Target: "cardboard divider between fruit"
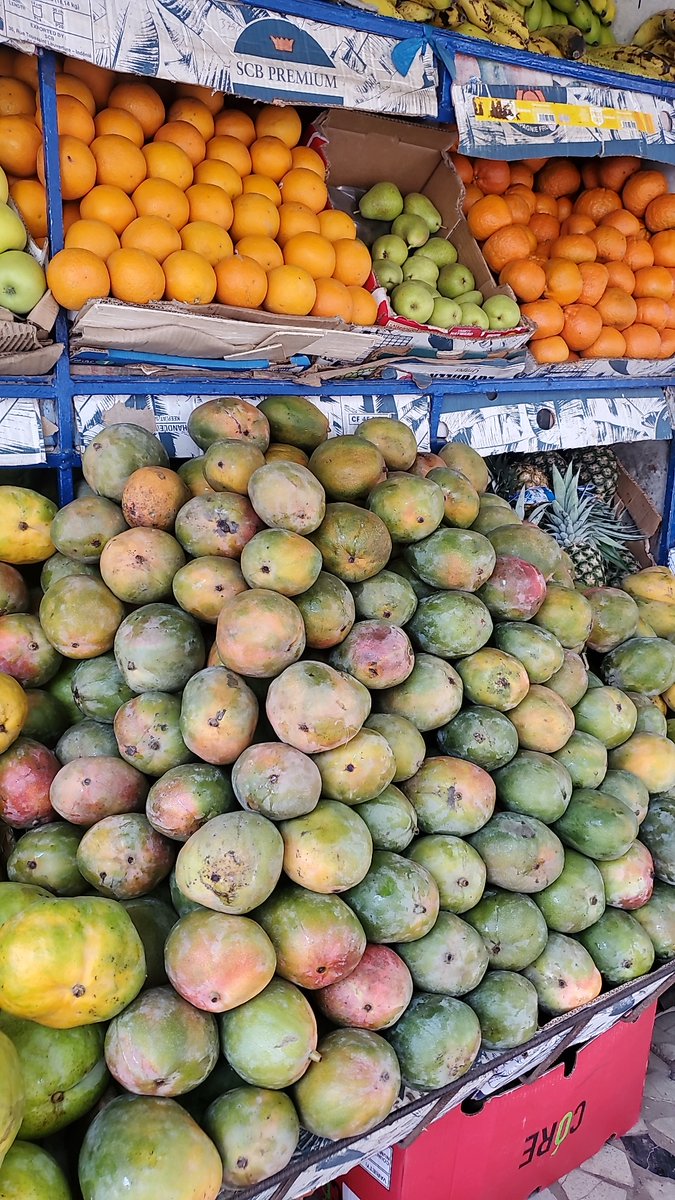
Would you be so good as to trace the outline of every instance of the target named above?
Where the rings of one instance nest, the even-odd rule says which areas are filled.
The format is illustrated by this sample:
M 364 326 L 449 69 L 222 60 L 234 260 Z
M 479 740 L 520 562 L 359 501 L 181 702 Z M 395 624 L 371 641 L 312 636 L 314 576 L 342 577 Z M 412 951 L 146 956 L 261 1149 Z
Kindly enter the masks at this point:
M 289 1166 L 260 1185 L 235 1191 L 222 1189 L 219 1200 L 235 1197 L 240 1200 L 296 1200 L 344 1174 L 360 1162 L 405 1139 L 409 1143 L 431 1124 L 470 1097 L 487 1097 L 529 1075 L 547 1069 L 566 1048 L 584 1044 L 604 1033 L 622 1019 L 630 1019 L 675 983 L 675 963 L 671 962 L 638 979 L 612 989 L 583 1007 L 548 1022 L 529 1042 L 515 1050 L 503 1052 L 482 1050 L 473 1067 L 457 1081 L 443 1089 L 425 1093 L 406 1087 L 397 1107 L 376 1129 L 356 1139 L 331 1142 L 304 1133 L 297 1151 Z
M 45 374 L 52 370 L 64 350 L 63 344 L 55 343 L 51 335 L 60 309 L 48 290 L 25 317 L 20 317 L 0 305 L 0 376 L 36 376 Z M 41 250 L 30 235 L 26 226 L 27 240 L 25 251 L 44 267 L 47 255 L 47 247 Z M 22 215 L 10 198 L 7 205 L 25 226 Z

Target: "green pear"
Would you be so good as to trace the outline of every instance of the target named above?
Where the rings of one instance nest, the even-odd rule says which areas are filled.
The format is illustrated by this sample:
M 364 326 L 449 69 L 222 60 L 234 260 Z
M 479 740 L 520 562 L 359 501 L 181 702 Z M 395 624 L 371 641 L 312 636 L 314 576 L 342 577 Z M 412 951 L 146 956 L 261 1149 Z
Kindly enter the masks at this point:
M 403 275 L 401 267 L 395 262 L 389 259 L 377 259 L 373 261 L 373 273 L 379 286 L 384 287 L 389 293 L 397 286 L 403 282 Z
M 474 277 L 467 267 L 460 263 L 456 263 L 442 268 L 439 275 L 438 287 L 442 295 L 451 299 L 455 299 L 460 295 L 474 288 Z
M 421 250 L 416 252 L 422 254 L 436 263 L 439 268 L 447 265 L 451 265 L 457 262 L 458 256 L 455 246 L 444 238 L 431 237 Z
M 462 314 L 460 306 L 454 301 L 450 299 L 441 297 L 435 300 L 431 318 L 429 323 L 436 327 L 444 329 L 450 329 L 462 324 Z
M 392 222 L 391 233 L 401 238 L 410 247 L 422 247 L 429 239 L 429 227 L 422 217 L 412 214 L 403 213 Z
M 388 234 L 377 238 L 372 247 L 371 251 L 373 259 L 385 259 L 393 262 L 400 266 L 405 262 L 408 256 L 408 247 L 403 238 L 392 234 Z
M 483 293 L 478 290 L 471 290 L 466 292 L 465 292 L 454 298 L 458 304 L 473 303 L 482 306 L 484 298 Z
M 506 330 L 513 329 L 519 326 L 521 322 L 521 313 L 518 304 L 509 297 L 501 295 L 494 295 L 483 303 L 482 310 L 488 317 L 490 330 Z
M 409 193 L 404 199 L 402 212 L 421 217 L 425 222 L 430 233 L 436 233 L 442 226 L 442 216 L 429 199 L 420 193 Z
M 391 298 L 394 310 L 396 314 L 424 325 L 431 316 L 434 306 L 434 299 L 427 285 L 419 281 L 408 280 L 396 287 Z
M 433 261 L 418 254 L 409 258 L 403 266 L 402 271 L 404 280 L 411 279 L 423 281 L 435 286 L 439 273 L 439 268 Z
M 460 323 L 462 326 L 479 328 L 485 330 L 490 329 L 490 322 L 488 317 L 481 307 L 470 303 L 461 306 L 462 319 Z
M 389 182 L 381 182 L 374 185 L 360 200 L 359 207 L 361 215 L 366 218 L 388 222 L 392 221 L 403 212 L 403 198 L 397 186 Z

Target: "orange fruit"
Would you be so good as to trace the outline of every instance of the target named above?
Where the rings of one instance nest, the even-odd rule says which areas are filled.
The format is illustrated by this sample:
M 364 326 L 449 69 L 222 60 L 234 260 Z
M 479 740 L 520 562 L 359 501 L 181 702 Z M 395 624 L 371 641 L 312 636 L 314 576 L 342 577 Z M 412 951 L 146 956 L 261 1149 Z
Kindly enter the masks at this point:
M 133 248 L 122 248 L 113 252 L 106 264 L 110 275 L 111 293 L 114 297 L 127 303 L 144 305 L 162 299 L 165 285 L 164 274 L 161 266 L 153 256 L 141 250 Z
M 262 107 L 257 113 L 255 119 L 255 125 L 257 137 L 272 136 L 279 138 L 290 150 L 297 145 L 302 134 L 302 122 L 295 108 L 288 106 L 271 105 Z
M 656 198 L 668 192 L 668 185 L 665 175 L 660 170 L 639 170 L 628 178 L 623 188 L 622 194 L 623 206 L 630 212 L 640 218 L 644 216 L 649 205 Z
M 573 211 L 573 202 L 571 198 L 567 197 L 560 197 L 557 202 L 558 206 L 558 220 L 561 222 L 571 216 Z
M 63 64 L 63 69 L 66 74 L 76 77 L 84 82 L 94 98 L 97 109 L 103 109 L 107 103 L 110 92 L 116 80 L 116 73 L 112 70 L 75 58 L 65 57 Z
M 111 227 L 97 220 L 80 219 L 72 224 L 65 236 L 65 248 L 76 248 L 88 250 L 95 254 L 105 262 L 112 252 L 120 247 L 120 239 Z
M 357 231 L 355 222 L 350 215 L 338 209 L 328 208 L 318 214 L 319 231 L 323 237 L 332 242 L 342 239 L 355 239 Z
M 640 169 L 641 164 L 640 159 L 627 156 L 614 156 L 603 159 L 598 162 L 598 174 L 600 185 L 609 189 L 620 192 L 630 176 Z
M 483 197 L 485 193 L 475 184 L 471 183 L 466 188 L 464 199 L 462 205 L 462 212 L 466 215 L 477 201 Z
M 207 141 L 206 158 L 227 163 L 234 168 L 241 177 L 250 174 L 252 170 L 251 156 L 246 146 L 236 138 L 229 135 L 217 135 Z
M 626 343 L 623 334 L 617 329 L 603 325 L 600 334 L 594 343 L 580 354 L 583 359 L 609 359 L 622 358 L 626 356 Z
M 501 271 L 499 277 L 499 283 L 509 285 L 518 299 L 528 302 L 536 301 L 542 296 L 546 283 L 546 276 L 543 267 L 528 259 L 510 261 Z
M 277 185 L 272 179 L 262 175 L 252 174 L 244 177 L 242 181 L 244 194 L 253 193 L 265 196 L 278 208 L 281 204 L 281 194 Z
M 305 316 L 309 314 L 316 300 L 316 286 L 311 275 L 301 267 L 288 264 L 270 270 L 267 277 L 268 283 L 267 294 L 262 305 L 267 311 L 287 316 Z
M 98 137 L 107 134 L 116 134 L 131 140 L 139 149 L 143 144 L 145 139 L 141 124 L 133 114 L 124 109 L 116 108 L 107 108 L 99 112 L 94 119 L 95 132 Z
M 622 207 L 621 198 L 617 193 L 609 189 L 601 187 L 594 187 L 582 193 L 574 203 L 574 212 L 588 216 L 597 224 L 609 213 Z
M 305 205 L 295 202 L 281 204 L 279 211 L 279 228 L 276 238 L 282 249 L 291 236 L 301 232 L 320 232 L 320 219 L 314 212 Z
M 38 87 L 38 81 L 37 58 L 34 54 L 28 54 L 21 52 L 17 52 L 12 55 L 11 61 L 6 72 L 16 78 L 21 80 L 30 86 L 36 91 Z M 3 51 L 7 48 L 2 47 Z
M 155 142 L 144 145 L 142 152 L 145 159 L 147 168 L 147 177 L 168 180 L 184 191 L 193 183 L 194 170 L 190 159 L 183 149 L 171 142 Z
M 558 207 L 556 198 L 540 192 L 534 192 L 534 198 L 535 204 L 534 211 L 547 214 L 557 218 L 558 212 Z
M 597 250 L 595 245 L 588 234 L 567 234 L 556 239 L 551 248 L 551 257 L 565 259 L 576 263 L 596 261 Z
M 653 235 L 650 242 L 655 264 L 669 268 L 675 267 L 675 234 L 671 231 L 663 231 Z
M 632 295 L 635 287 L 635 276 L 633 271 L 626 263 L 614 262 L 609 262 L 604 264 L 608 272 L 608 286 L 613 287 L 617 287 L 627 292 Z
M 531 340 L 533 342 L 560 334 L 564 325 L 564 313 L 560 304 L 552 300 L 542 299 L 534 302 L 521 305 L 521 313 L 532 322 L 536 328 Z
M 321 277 L 332 277 L 337 265 L 336 252 L 332 243 L 319 234 L 308 232 L 295 235 L 287 241 L 283 253 L 285 263 L 303 268 L 315 279 Z
M 626 252 L 627 239 L 619 230 L 608 226 L 600 226 L 588 235 L 591 241 L 595 244 L 597 252 L 597 260 L 601 262 L 614 261 L 624 261 Z
M 582 214 L 573 213 L 561 223 L 561 233 L 563 236 L 582 235 L 586 235 L 593 231 L 596 227 L 595 222 L 589 217 Z
M 640 297 L 636 300 L 637 310 L 636 323 L 650 325 L 660 331 L 665 328 L 669 317 L 669 304 L 664 300 L 654 297 Z
M 656 297 L 668 301 L 673 298 L 673 279 L 668 269 L 662 266 L 653 266 L 638 269 L 635 273 L 635 289 L 633 293 L 635 297 Z
M 474 181 L 484 194 L 503 194 L 511 184 L 510 165 L 506 162 L 495 160 L 474 160 Z
M 37 238 L 47 237 L 48 231 L 46 201 L 46 193 L 44 185 L 37 180 L 29 179 L 18 179 L 9 187 L 9 193 L 32 237 Z
M 189 202 L 185 194 L 173 183 L 167 180 L 157 179 L 145 179 L 133 193 L 133 200 L 138 216 L 160 216 L 167 220 L 179 230 L 186 224 L 189 218 Z
M 472 183 L 474 172 L 474 165 L 472 160 L 464 155 L 456 152 L 451 152 L 450 157 L 451 163 L 462 182 L 466 186 Z
M 253 142 L 249 149 L 253 173 L 265 176 L 278 183 L 293 166 L 291 151 L 281 139 L 271 136 L 264 136 Z
M 210 113 L 214 116 L 221 111 L 224 101 L 224 93 L 220 91 L 211 89 L 202 85 L 186 83 L 179 83 L 176 88 L 177 97 L 194 99 L 199 101 L 205 105 Z
M 160 127 L 154 137 L 154 142 L 168 142 L 176 145 L 186 154 L 193 168 L 206 157 L 206 142 L 197 128 L 193 125 L 185 121 L 169 121 Z
M 638 236 L 640 228 L 640 223 L 637 218 L 633 214 L 622 208 L 613 211 L 605 215 L 599 222 L 600 226 L 609 226 L 619 230 L 626 238 Z
M 0 166 L 9 175 L 22 178 L 33 177 L 37 174 L 37 158 L 41 143 L 41 136 L 31 117 L 22 115 L 13 115 L 9 116 L 0 116 Z
M 153 216 L 141 216 L 132 221 L 123 232 L 121 236 L 121 244 L 123 248 L 141 250 L 149 254 L 161 264 L 167 256 L 182 247 L 181 236 L 174 226 L 163 217 Z
M 73 96 L 66 94 L 56 96 L 58 120 L 58 128 L 60 136 L 66 134 L 76 137 L 88 145 L 93 141 L 96 132 L 94 120 L 85 106 Z M 42 115 L 39 108 L 36 114 L 36 124 L 42 131 Z
M 91 145 L 91 151 L 96 161 L 96 183 L 119 187 L 130 195 L 145 178 L 147 173 L 147 165 L 143 152 L 130 139 L 114 134 L 106 134 L 94 139 Z
M 55 82 L 55 88 L 57 95 L 67 94 L 77 99 L 82 103 L 89 113 L 93 117 L 96 111 L 96 103 L 91 91 L 84 81 L 75 76 L 64 73 L 57 72 Z
M 216 292 L 216 276 L 212 266 L 199 254 L 187 249 L 181 249 L 168 256 L 162 267 L 166 282 L 164 295 L 167 300 L 197 305 L 211 304 Z
M 647 229 L 652 233 L 675 228 L 675 195 L 665 194 L 657 197 L 649 203 L 645 211 L 644 218 Z
M 511 261 L 528 257 L 536 248 L 536 238 L 524 225 L 513 224 L 499 229 L 489 237 L 482 247 L 483 256 L 491 270 L 497 274 Z
M 535 194 L 533 190 L 521 184 L 514 184 L 509 187 L 504 195 L 516 195 L 522 198 L 526 203 L 532 216 L 537 211 L 536 206 L 537 202 Z M 550 213 L 545 215 L 551 215 Z
M 183 249 L 200 255 L 209 265 L 213 266 L 222 259 L 233 254 L 234 250 L 231 238 L 223 228 L 212 222 L 199 220 L 186 224 L 180 232 L 180 236 Z
M 266 272 L 277 266 L 283 265 L 284 257 L 280 246 L 270 237 L 255 235 L 250 235 L 241 239 L 236 244 L 236 254 L 250 258 L 257 262 Z
M 467 223 L 472 236 L 479 241 L 483 241 L 499 230 L 513 224 L 514 218 L 507 199 L 499 195 L 486 195 L 473 205 L 467 215 Z
M 583 351 L 592 345 L 600 335 L 602 328 L 602 319 L 597 309 L 589 305 L 581 303 L 575 303 L 564 307 L 564 325 L 561 335 L 571 350 L 576 351 Z
M 579 297 L 579 302 L 586 305 L 595 306 L 603 294 L 609 283 L 609 273 L 605 264 L 597 263 L 584 263 L 578 264 L 583 283 L 582 291 Z
M 668 315 L 666 323 L 666 328 L 670 328 L 675 329 L 675 304 L 672 302 L 668 302 Z
M 197 165 L 194 171 L 194 182 L 208 184 L 219 187 L 226 192 L 231 199 L 241 195 L 243 190 L 242 179 L 238 173 L 230 164 L 214 160 L 207 159 Z
M 511 184 L 521 184 L 529 189 L 533 189 L 534 179 L 534 173 L 531 168 L 524 163 L 509 163 Z
M 528 225 L 532 215 L 527 201 L 520 195 L 513 192 L 507 191 L 503 198 L 506 202 L 511 214 L 513 222 L 519 224 Z
M 631 295 L 617 287 L 609 286 L 596 306 L 604 325 L 613 327 L 622 331 L 628 328 L 635 320 L 637 312 L 636 302 Z
M 675 329 L 667 328 L 661 332 L 661 349 L 659 357 L 663 359 L 671 358 L 675 356 Z
M 61 192 L 64 200 L 75 200 L 85 196 L 94 186 L 97 181 L 97 165 L 93 152 L 93 143 L 91 148 L 77 138 L 67 135 L 59 137 L 59 154 L 61 177 Z M 43 147 L 38 153 L 37 174 L 41 183 L 45 184 Z
M 206 142 L 214 136 L 215 125 L 213 116 L 206 103 L 193 96 L 182 96 L 171 105 L 167 115 L 169 121 L 184 121 L 196 127 Z
M 626 345 L 626 357 L 633 359 L 655 359 L 661 356 L 661 337 L 657 329 L 650 325 L 635 323 L 624 330 L 624 337 Z
M 372 270 L 372 261 L 370 252 L 365 244 L 358 239 L 342 238 L 332 243 L 336 258 L 333 277 L 347 286 L 364 286 Z
M 372 294 L 366 288 L 351 285 L 348 289 L 352 302 L 352 323 L 361 326 L 371 326 L 376 323 L 378 307 L 377 302 Z
M 638 236 L 626 237 L 626 249 L 622 261 L 634 271 L 654 265 L 654 252 L 651 243 Z
M 195 183 L 184 192 L 189 203 L 189 221 L 205 220 L 211 221 L 225 229 L 229 229 L 233 218 L 233 207 L 229 196 L 220 188 L 211 184 Z
M 297 146 L 291 149 L 291 166 L 315 171 L 323 181 L 326 177 L 326 166 L 320 154 L 312 148 L 303 146 Z
M 328 199 L 328 191 L 325 183 L 315 172 L 304 168 L 292 168 L 282 178 L 279 185 L 284 203 L 294 202 L 303 204 L 315 213 L 319 213 L 326 207 Z
M 119 188 L 108 185 L 100 185 L 93 188 L 80 202 L 79 211 L 82 218 L 97 220 L 109 225 L 114 231 L 119 236 L 137 215 L 134 204 L 128 195 Z
M 105 263 L 95 254 L 88 249 L 70 248 L 58 252 L 47 265 L 46 271 L 47 283 L 57 303 L 67 310 L 78 310 L 91 299 L 107 297 L 110 293 L 110 277 Z
M 32 116 L 36 111 L 36 97 L 34 89 L 26 83 L 20 80 L 6 77 L 0 77 L 0 116 L 22 114 Z
M 545 337 L 530 343 L 530 351 L 536 362 L 540 364 L 554 364 L 568 361 L 570 353 L 567 344 L 561 336 L 553 336 Z
M 563 158 L 550 159 L 538 174 L 536 184 L 538 191 L 556 198 L 575 195 L 581 186 L 581 174 L 572 160 Z
M 545 297 L 556 301 L 561 305 L 575 303 L 579 298 L 583 289 L 583 281 L 578 265 L 570 260 L 553 257 L 545 265 L 546 282 Z
M 216 297 L 219 303 L 243 308 L 256 309 L 263 303 L 267 290 L 267 274 L 256 260 L 243 255 L 236 254 L 224 259 L 215 266 L 217 284 Z
M 255 125 L 249 116 L 240 110 L 236 109 L 224 109 L 215 116 L 215 127 L 214 131 L 216 135 L 228 135 L 236 138 L 249 148 L 256 137 Z
M 529 219 L 529 228 L 534 234 L 538 243 L 545 242 L 550 242 L 556 239 L 560 236 L 561 229 L 559 220 L 549 214 L 539 213 L 534 212 Z
M 113 87 L 108 98 L 109 107 L 117 107 L 125 109 L 137 118 L 141 125 L 146 139 L 152 138 L 165 120 L 165 109 L 163 101 L 156 90 L 150 84 L 140 81 L 129 80 L 120 82 Z
M 231 229 L 232 237 L 236 243 L 244 236 L 253 235 L 276 237 L 280 225 L 279 211 L 271 200 L 261 194 L 250 193 L 236 198 L 233 203 L 234 214 Z
M 310 312 L 311 316 L 322 318 L 340 318 L 347 323 L 352 323 L 353 303 L 350 291 L 345 285 L 332 278 L 319 278 L 315 280 L 316 292 L 316 300 Z

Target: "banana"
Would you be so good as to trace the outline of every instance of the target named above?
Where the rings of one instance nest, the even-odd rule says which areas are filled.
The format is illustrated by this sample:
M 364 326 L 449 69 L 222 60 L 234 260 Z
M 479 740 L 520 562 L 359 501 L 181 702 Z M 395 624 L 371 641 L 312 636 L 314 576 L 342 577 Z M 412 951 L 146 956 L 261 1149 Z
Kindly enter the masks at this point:
M 664 34 L 664 13 L 657 13 L 644 20 L 632 36 L 631 43 L 636 46 L 640 47 L 644 47 Z
M 552 6 L 548 0 L 542 0 L 542 14 L 539 27 L 541 29 L 554 23 L 553 18 L 553 10 Z M 565 23 L 567 23 L 567 17 L 565 17 Z
M 675 77 L 675 68 L 664 58 L 646 49 L 633 46 L 601 46 L 590 48 L 582 60 L 604 68 L 622 71 L 626 68 L 630 68 L 629 73 L 642 74 L 655 79 L 671 79 Z
M 574 10 L 569 16 L 570 23 L 582 33 L 585 34 L 591 30 L 593 25 L 593 13 L 587 0 L 578 0 Z
M 661 55 L 667 59 L 675 61 L 675 40 L 665 37 L 649 44 L 648 49 L 653 53 Z
M 538 35 L 548 38 L 560 51 L 563 57 L 572 60 L 581 59 L 586 49 L 584 38 L 577 29 L 571 26 L 554 26 L 542 28 L 538 31 Z
M 551 15 L 550 26 L 557 26 L 561 27 L 570 25 L 567 15 L 558 11 L 550 6 L 551 10 Z M 544 28 L 544 20 L 540 24 L 540 28 Z
M 475 25 L 469 22 L 463 22 L 453 31 L 459 34 L 465 36 L 483 39 L 484 40 L 490 40 L 490 35 L 482 29 Z
M 405 20 L 416 22 L 423 22 L 427 23 L 432 21 L 434 17 L 434 10 L 417 2 L 417 0 L 404 0 L 397 7 L 398 15 Z
M 490 36 L 490 40 L 494 43 L 511 47 L 516 49 L 523 50 L 527 48 L 527 39 L 523 38 L 513 29 L 509 29 L 503 25 L 495 25 L 493 32 Z
M 611 25 L 616 18 L 617 12 L 616 0 L 606 0 L 604 7 L 604 13 L 598 12 L 601 22 L 605 25 Z
M 525 19 L 528 29 L 532 33 L 538 30 L 543 12 L 543 0 L 533 0 L 532 5 L 526 10 Z
M 467 22 L 477 27 L 490 35 L 494 27 L 494 22 L 486 3 L 486 0 L 457 0 L 458 5 L 464 15 L 465 15 Z
M 528 49 L 535 53 L 543 54 L 549 57 L 560 58 L 564 57 L 556 45 L 549 39 L 542 35 L 536 34 L 530 37 Z
M 442 13 L 444 26 L 455 31 L 464 20 L 463 15 L 454 4 Z
M 529 31 L 525 20 L 520 16 L 503 0 L 484 0 L 495 25 L 495 29 L 502 27 L 515 34 L 525 44 L 529 36 Z M 509 41 L 501 44 L 511 44 Z
M 599 46 L 614 46 L 617 44 L 615 36 L 612 31 L 611 28 L 601 23 Z
M 663 29 L 667 35 L 672 37 L 675 36 L 675 10 L 669 9 L 662 12 Z
M 600 43 L 600 35 L 602 27 L 599 17 L 595 12 L 591 11 L 591 27 L 585 34 L 585 39 L 588 45 L 596 45 Z

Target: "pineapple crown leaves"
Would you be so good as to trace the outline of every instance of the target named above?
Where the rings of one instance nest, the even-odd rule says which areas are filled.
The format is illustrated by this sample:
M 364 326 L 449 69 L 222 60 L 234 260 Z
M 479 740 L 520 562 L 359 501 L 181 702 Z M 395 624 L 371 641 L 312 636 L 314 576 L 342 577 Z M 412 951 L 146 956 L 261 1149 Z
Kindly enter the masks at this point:
M 642 534 L 634 522 L 597 496 L 592 488 L 579 489 L 579 471 L 570 463 L 563 477 L 557 467 L 553 466 L 552 475 L 554 498 L 551 503 L 539 505 L 530 516 L 530 522 L 538 524 L 565 548 L 581 544 L 590 544 L 602 552 L 604 558 L 619 565 L 624 559 L 626 543 L 642 539 Z

